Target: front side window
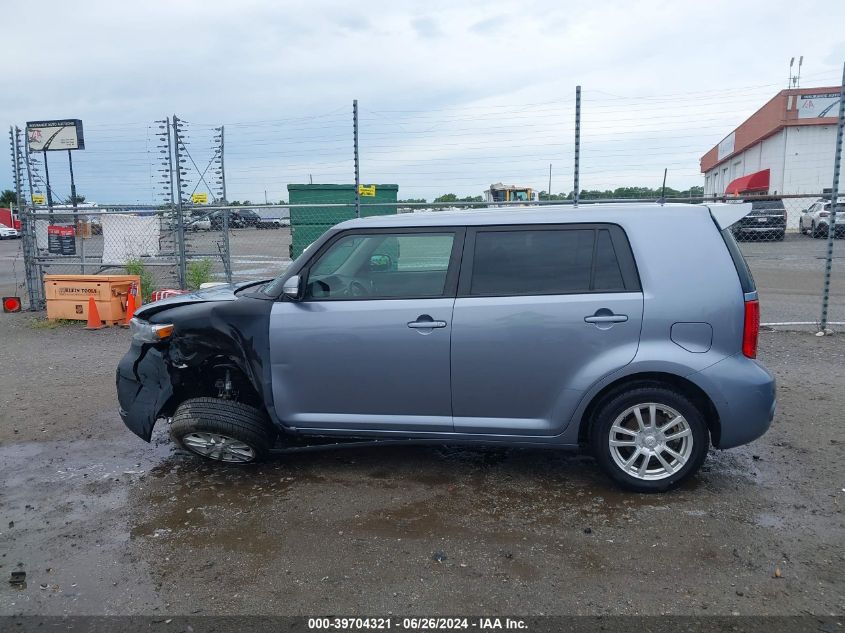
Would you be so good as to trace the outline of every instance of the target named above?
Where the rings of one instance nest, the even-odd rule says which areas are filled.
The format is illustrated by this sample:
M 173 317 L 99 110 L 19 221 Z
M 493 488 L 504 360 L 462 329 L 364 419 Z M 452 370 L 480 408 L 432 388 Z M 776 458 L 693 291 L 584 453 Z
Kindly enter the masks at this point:
M 340 237 L 327 248 L 310 268 L 306 285 L 306 299 L 329 300 L 372 298 L 419 298 L 444 296 L 455 237 L 454 232 L 416 233 L 398 233 L 351 234 Z

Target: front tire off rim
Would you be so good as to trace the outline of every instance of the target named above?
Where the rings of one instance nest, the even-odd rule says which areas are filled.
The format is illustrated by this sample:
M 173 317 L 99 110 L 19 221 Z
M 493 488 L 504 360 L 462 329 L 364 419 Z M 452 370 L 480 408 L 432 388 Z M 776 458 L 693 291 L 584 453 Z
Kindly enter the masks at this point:
M 693 451 L 693 436 L 691 427 L 685 418 L 676 410 L 666 405 L 652 402 L 637 404 L 623 411 L 614 421 L 608 437 L 610 453 L 617 466 L 628 475 L 640 480 L 660 480 L 671 476 L 681 470 L 688 463 Z
M 231 463 L 242 463 L 254 461 L 256 457 L 255 450 L 247 444 L 239 440 L 222 434 L 206 432 L 193 432 L 182 437 L 182 444 L 189 450 L 203 456 L 214 460 Z

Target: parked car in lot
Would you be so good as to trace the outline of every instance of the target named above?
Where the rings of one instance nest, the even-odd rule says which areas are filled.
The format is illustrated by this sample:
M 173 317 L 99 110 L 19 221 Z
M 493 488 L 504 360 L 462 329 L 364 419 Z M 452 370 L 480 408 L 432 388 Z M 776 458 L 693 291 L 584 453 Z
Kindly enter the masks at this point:
M 192 217 L 188 224 L 188 228 L 194 231 L 206 230 L 211 230 L 212 226 L 212 222 L 208 215 L 198 217 Z
M 259 222 L 256 226 L 256 228 L 263 229 L 278 229 L 290 226 L 290 222 L 288 218 L 261 218 Z
M 815 238 L 827 237 L 830 224 L 831 206 L 831 201 L 822 199 L 812 204 L 809 208 L 803 211 L 799 221 L 799 229 L 802 234 L 808 234 Z M 845 237 L 845 198 L 838 198 L 835 209 L 836 213 L 835 229 L 834 236 L 838 238 Z
M 231 209 L 229 212 L 229 228 L 244 228 L 257 227 L 261 220 L 260 216 L 254 211 L 250 209 Z M 223 212 L 218 210 L 210 214 L 211 227 L 215 230 L 221 230 L 223 227 Z
M 736 239 L 745 239 L 758 241 L 783 240 L 785 236 L 787 217 L 783 199 L 775 200 L 754 200 L 750 202 L 751 206 L 751 211 L 731 228 Z
M 148 442 L 157 419 L 171 417 L 171 436 L 186 450 L 216 461 L 238 464 L 317 446 L 407 442 L 589 449 L 605 472 L 618 483 L 633 490 L 662 492 L 698 471 L 711 445 L 725 449 L 752 441 L 767 431 L 775 410 L 775 381 L 756 358 L 759 315 L 756 287 L 729 227 L 749 213 L 748 205 L 607 205 L 579 209 L 505 210 L 385 216 L 351 220 L 328 230 L 278 278 L 184 294 L 141 307 L 132 321 L 132 344 L 116 370 L 120 415 L 129 429 Z
M 21 236 L 20 232 L 17 229 L 9 227 L 4 224 L 0 224 L 0 239 L 19 239 Z

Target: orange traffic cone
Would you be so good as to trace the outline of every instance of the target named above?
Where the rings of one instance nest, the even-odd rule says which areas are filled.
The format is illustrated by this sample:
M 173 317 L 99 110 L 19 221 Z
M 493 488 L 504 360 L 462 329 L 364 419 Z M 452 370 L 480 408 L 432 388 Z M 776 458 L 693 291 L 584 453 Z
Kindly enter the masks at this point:
M 90 295 L 89 299 L 87 324 L 85 329 L 90 330 L 97 330 L 105 327 L 100 318 L 94 297 Z
M 125 324 L 124 322 L 123 327 L 129 327 L 129 321 L 133 318 L 136 307 L 136 292 L 137 292 L 135 284 L 133 282 L 128 293 L 127 298 L 127 304 Z

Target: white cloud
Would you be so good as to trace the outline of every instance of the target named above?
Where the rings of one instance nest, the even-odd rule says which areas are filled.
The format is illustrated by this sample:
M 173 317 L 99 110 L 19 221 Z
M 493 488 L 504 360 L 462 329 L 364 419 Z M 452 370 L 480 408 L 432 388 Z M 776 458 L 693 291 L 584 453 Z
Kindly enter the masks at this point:
M 351 180 L 351 100 L 357 97 L 362 108 L 362 178 L 400 183 L 401 195 L 430 197 L 446 191 L 477 195 L 485 184 L 501 180 L 546 187 L 548 162 L 555 164 L 555 190 L 571 189 L 573 86 L 584 86 L 584 188 L 656 183 L 668 165 L 671 186 L 700 184 L 697 158 L 785 84 L 789 56 L 804 54 L 804 86 L 837 83 L 841 70 L 842 43 L 820 36 L 819 23 L 841 24 L 845 8 L 831 2 L 805 2 L 797 12 L 793 2 L 712 2 L 708 4 L 658 1 L 567 3 L 549 1 L 509 2 L 325 2 L 169 2 L 37 1 L 5 6 L 6 30 L 0 69 L 9 87 L 0 107 L 3 122 L 21 124 L 29 119 L 73 116 L 85 120 L 88 149 L 75 161 L 81 191 L 97 199 L 149 200 L 150 162 L 148 127 L 152 121 L 175 112 L 192 122 L 227 125 L 227 170 L 230 198 L 286 197 L 285 184 L 308 178 Z M 204 128 L 197 126 L 193 138 L 204 147 Z M 53 168 L 58 188 L 63 186 L 62 167 Z M 308 121 L 307 116 L 335 113 Z M 234 122 L 262 122 L 251 127 Z

